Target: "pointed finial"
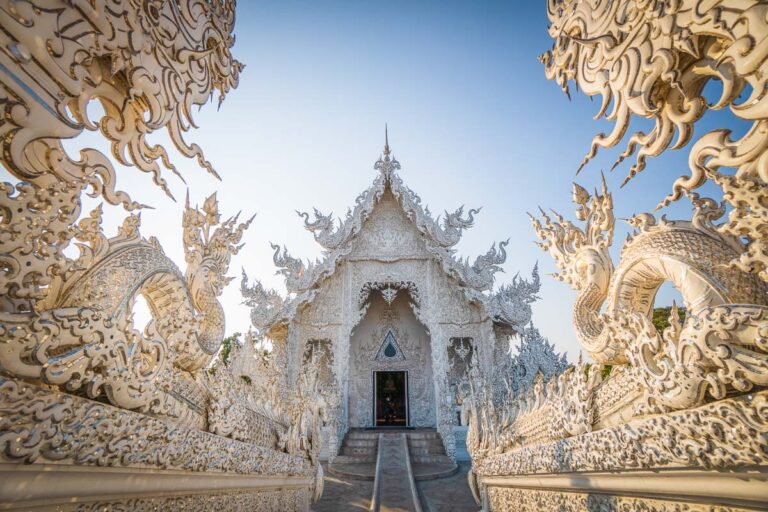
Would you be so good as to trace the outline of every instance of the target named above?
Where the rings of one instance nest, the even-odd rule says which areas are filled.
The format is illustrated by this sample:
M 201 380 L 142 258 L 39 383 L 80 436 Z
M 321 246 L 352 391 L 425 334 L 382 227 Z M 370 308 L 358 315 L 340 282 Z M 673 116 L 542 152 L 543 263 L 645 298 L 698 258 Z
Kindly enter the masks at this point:
M 385 122 L 385 144 L 383 152 L 378 161 L 374 164 L 374 168 L 378 170 L 389 180 L 391 172 L 401 169 L 399 162 L 395 159 L 393 155 L 390 158 L 391 152 L 388 140 L 388 127 Z
M 385 143 L 384 152 L 383 152 L 385 156 L 389 156 L 391 152 L 389 147 L 388 140 L 388 127 L 386 122 L 385 125 Z

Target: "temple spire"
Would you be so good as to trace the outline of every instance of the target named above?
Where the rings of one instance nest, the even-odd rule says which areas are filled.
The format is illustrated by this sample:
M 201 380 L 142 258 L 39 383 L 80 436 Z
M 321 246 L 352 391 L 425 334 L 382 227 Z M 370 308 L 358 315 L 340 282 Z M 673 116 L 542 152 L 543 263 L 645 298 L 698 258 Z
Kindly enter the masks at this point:
M 389 147 L 388 140 L 388 127 L 386 122 L 385 124 L 385 144 L 383 153 L 385 157 L 390 155 L 391 152 Z
M 374 168 L 378 170 L 389 180 L 393 171 L 401 169 L 399 162 L 395 158 L 393 154 L 390 158 L 391 152 L 388 140 L 388 126 L 385 122 L 385 146 L 381 158 L 375 163 Z

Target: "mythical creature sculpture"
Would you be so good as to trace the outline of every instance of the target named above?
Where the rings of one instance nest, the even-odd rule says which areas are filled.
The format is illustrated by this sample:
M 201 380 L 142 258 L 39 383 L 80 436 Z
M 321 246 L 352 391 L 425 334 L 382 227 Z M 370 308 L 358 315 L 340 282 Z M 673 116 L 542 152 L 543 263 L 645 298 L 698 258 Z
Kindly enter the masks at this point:
M 458 271 L 468 282 L 471 287 L 481 291 L 489 291 L 494 281 L 494 275 L 498 272 L 503 272 L 501 266 L 506 260 L 506 252 L 505 248 L 508 244 L 510 240 L 499 242 L 498 249 L 495 242 L 486 254 L 478 256 L 471 265 L 467 259 L 458 263 Z
M 190 112 L 219 92 L 219 102 L 237 84 L 242 65 L 233 58 L 234 0 L 118 0 L 107 2 L 64 2 L 56 0 L 0 0 L 2 14 L 0 100 L 4 122 L 0 123 L 0 146 L 4 167 L 21 182 L 0 184 L 0 385 L 20 393 L 0 393 L 0 450 L 7 460 L 30 463 L 37 460 L 129 468 L 138 464 L 144 468 L 267 473 L 308 477 L 314 471 L 319 481 L 312 486 L 322 492 L 313 420 L 323 413 L 311 389 L 302 389 L 298 401 L 291 402 L 294 390 L 280 389 L 275 382 L 256 388 L 226 368 L 206 368 L 220 347 L 225 331 L 225 315 L 218 298 L 232 278 L 226 276 L 232 255 L 237 254 L 243 234 L 253 220 L 221 219 L 215 193 L 206 199 L 201 208 L 191 207 L 188 195 L 182 221 L 186 271 L 182 272 L 164 253 L 157 240 L 140 236 L 141 214 L 130 213 L 114 237 L 108 238 L 101 229 L 102 206 L 80 219 L 82 192 L 132 212 L 144 206 L 117 188 L 116 171 L 107 155 L 85 147 L 75 159 L 65 152 L 61 140 L 74 138 L 85 129 L 100 131 L 110 143 L 115 161 L 151 174 L 155 183 L 171 196 L 163 169 L 179 174 L 164 147 L 149 143 L 147 137 L 163 127 L 178 150 L 218 178 L 199 146 L 185 142 L 182 136 L 194 123 Z M 293 454 L 280 453 L 279 441 L 292 417 L 278 404 L 285 397 L 302 417 L 298 436 L 309 441 Z M 147 301 L 152 318 L 142 333 L 134 327 L 132 307 L 140 294 Z M 88 118 L 91 100 L 98 100 L 104 112 L 99 119 Z M 64 251 L 73 240 L 81 253 L 74 260 Z M 287 496 L 307 494 L 307 488 L 276 491 Z M 54 411 L 43 419 L 34 410 Z M 12 439 L 25 450 L 8 446 Z M 257 463 L 246 463 L 246 451 Z
M 486 302 L 486 306 L 494 319 L 501 320 L 510 325 L 515 326 L 518 330 L 522 331 L 524 327 L 531 319 L 532 313 L 531 304 L 537 300 L 541 284 L 537 264 L 532 271 L 531 280 L 524 279 L 518 273 L 514 276 L 511 283 L 501 285 L 495 293 L 491 294 L 490 299 Z
M 578 338 L 597 364 L 579 364 L 545 383 L 539 374 L 530 389 L 502 404 L 488 403 L 490 383 L 474 383 L 468 444 L 474 462 L 470 481 L 488 509 L 503 509 L 513 501 L 493 499 L 520 485 L 516 482 L 503 489 L 484 477 L 547 475 L 577 474 L 581 471 L 612 471 L 612 478 L 629 469 L 688 468 L 693 476 L 699 468 L 764 467 L 763 449 L 749 446 L 765 404 L 764 388 L 768 383 L 768 216 L 767 127 L 768 4 L 758 0 L 621 0 L 547 0 L 553 48 L 541 57 L 547 78 L 555 80 L 568 95 L 570 80 L 587 95 L 603 98 L 598 115 L 615 122 L 612 132 L 595 136 L 580 169 L 602 148 L 614 147 L 624 139 L 634 116 L 653 120 L 652 129 L 631 134 L 614 167 L 636 154 L 625 183 L 645 168 L 647 157 L 687 146 L 693 139 L 693 126 L 710 109 L 727 109 L 752 126 L 739 139 L 723 128 L 702 134 L 692 145 L 689 158 L 690 176 L 673 177 L 672 192 L 658 207 L 687 196 L 695 206 L 691 220 L 671 220 L 649 214 L 636 215 L 627 221 L 636 231 L 627 238 L 615 267 L 609 253 L 614 233 L 613 199 L 605 184 L 592 195 L 576 184 L 572 190 L 579 226 L 554 212 L 532 220 L 542 248 L 551 254 L 560 272 L 555 276 L 579 292 L 572 315 Z M 668 327 L 659 333 L 650 318 L 657 293 L 663 282 L 671 282 L 682 295 L 687 317 L 682 322 L 676 305 L 672 307 Z M 529 500 L 533 493 L 519 487 L 513 504 L 521 509 L 555 507 L 556 500 Z M 695 190 L 709 180 L 722 189 L 722 202 L 700 197 Z M 723 85 L 719 99 L 709 102 L 703 92 L 713 78 Z M 546 494 L 570 501 L 575 494 L 553 486 Z M 654 507 L 643 499 L 633 508 Z M 611 467 L 601 461 L 615 456 Z
M 237 84 L 241 65 L 231 57 L 234 3 L 226 1 L 145 2 L 129 0 L 100 5 L 28 1 L 0 1 L 3 17 L 4 79 L 0 80 L 0 95 L 5 121 L 0 129 L 3 164 L 21 183 L 1 185 L 3 253 L 0 257 L 0 334 L 5 347 L 0 362 L 0 371 L 7 376 L 37 381 L 94 398 L 104 396 L 113 404 L 201 425 L 200 407 L 187 408 L 179 397 L 188 393 L 189 403 L 199 405 L 197 387 L 186 373 L 202 368 L 216 351 L 224 333 L 223 311 L 217 299 L 221 292 L 230 259 L 250 221 L 237 226 L 236 218 L 220 223 L 215 196 L 208 198 L 202 212 L 187 206 L 183 222 L 187 271 L 185 276 L 163 252 L 157 241 L 139 236 L 140 215 L 130 214 L 116 236 L 108 239 L 101 231 L 101 206 L 77 222 L 81 212 L 80 195 L 90 186 L 91 195 L 134 211 L 142 205 L 116 189 L 116 171 L 107 156 L 92 148 L 81 149 L 78 160 L 67 155 L 61 140 L 74 138 L 85 129 L 100 131 L 111 143 L 113 156 L 123 165 L 133 165 L 153 175 L 154 182 L 170 195 L 160 165 L 178 174 L 164 148 L 147 142 L 148 134 L 165 127 L 178 150 L 218 176 L 197 145 L 184 142 L 182 134 L 192 123 L 191 106 L 204 104 L 218 90 L 220 99 Z M 149 301 L 154 318 L 143 334 L 132 327 L 131 305 L 140 293 Z M 96 99 L 104 109 L 101 119 L 88 118 L 88 105 Z M 71 240 L 77 240 L 81 255 L 73 261 L 64 254 Z
M 313 484 L 313 495 L 315 500 L 319 499 L 323 491 L 323 469 L 319 462 L 319 458 L 321 447 L 321 428 L 328 420 L 327 410 L 329 406 L 318 389 L 318 373 L 317 358 L 312 358 L 299 377 L 297 385 L 297 393 L 290 395 L 287 413 L 289 419 L 287 432 L 279 440 L 280 447 L 290 454 L 305 454 L 316 467 L 316 472 Z
M 703 135 L 693 144 L 689 159 L 691 175 L 678 178 L 663 205 L 682 197 L 683 193 L 699 187 L 709 178 L 723 188 L 724 198 L 733 208 L 726 223 L 719 226 L 721 233 L 747 238 L 748 243 L 732 262 L 743 270 L 758 273 L 768 281 L 768 191 L 768 168 L 764 161 L 768 148 L 767 89 L 768 21 L 765 3 L 759 0 L 718 0 L 706 3 L 701 0 L 604 2 L 572 0 L 548 0 L 549 33 L 555 41 L 553 48 L 541 56 L 547 78 L 555 80 L 567 94 L 572 79 L 587 96 L 602 96 L 602 104 L 597 116 L 616 121 L 612 133 L 596 135 L 581 167 L 593 158 L 600 147 L 613 147 L 623 140 L 633 115 L 654 121 L 653 130 L 632 134 L 616 165 L 636 152 L 638 158 L 628 173 L 627 181 L 644 169 L 647 156 L 657 156 L 669 148 L 682 148 L 692 141 L 694 124 L 710 109 L 728 108 L 737 117 L 752 125 L 741 139 L 732 139 L 730 129 L 716 129 Z M 712 79 L 722 83 L 721 97 L 712 103 L 704 95 L 704 88 Z M 720 172 L 722 168 L 736 168 L 735 176 Z
M 555 221 L 543 213 L 544 225 L 534 218 L 533 223 L 543 249 L 551 253 L 560 269 L 558 277 L 580 292 L 574 307 L 574 324 L 584 347 L 596 361 L 607 364 L 623 364 L 631 360 L 646 384 L 654 401 L 667 407 L 682 408 L 701 403 L 707 383 L 711 383 L 714 396 L 721 396 L 729 383 L 744 391 L 754 384 L 764 385 L 767 352 L 762 341 L 766 309 L 762 304 L 768 296 L 768 288 L 757 276 L 729 266 L 729 262 L 740 255 L 744 247 L 740 240 L 720 232 L 714 222 L 724 214 L 726 208 L 709 199 L 693 199 L 695 209 L 692 221 L 669 221 L 662 217 L 658 222 L 652 214 L 639 214 L 628 221 L 638 230 L 624 245 L 618 267 L 614 269 L 608 252 L 614 225 L 611 197 L 603 183 L 602 193 L 592 197 L 581 187 L 574 185 L 574 201 L 578 204 L 577 217 L 587 223 L 583 230 L 556 213 Z M 656 292 L 665 281 L 671 281 L 682 294 L 689 317 L 678 336 L 661 338 L 649 321 Z
M 573 199 L 578 206 L 576 217 L 587 222 L 583 230 L 556 213 L 554 220 L 542 211 L 543 223 L 533 218 L 533 225 L 540 240 L 539 246 L 552 255 L 560 271 L 556 277 L 580 292 L 574 307 L 574 325 L 585 349 L 598 361 L 608 364 L 621 364 L 627 362 L 626 349 L 634 336 L 629 317 L 632 311 L 648 316 L 651 310 L 656 293 L 663 282 L 671 280 L 681 292 L 687 306 L 693 314 L 711 306 L 730 303 L 752 303 L 763 300 L 765 288 L 758 280 L 740 271 L 722 267 L 740 254 L 742 246 L 739 240 L 717 232 L 711 221 L 725 212 L 709 200 L 694 200 L 696 211 L 693 221 L 667 221 L 664 217 L 658 225 L 651 214 L 642 214 L 629 221 L 641 230 L 623 246 L 621 264 L 615 271 L 609 253 L 615 222 L 611 197 L 603 180 L 602 192 L 593 196 L 574 183 Z
M 169 361 L 181 370 L 194 371 L 204 366 L 218 349 L 224 334 L 224 314 L 217 297 L 221 294 L 230 257 L 240 249 L 237 245 L 250 221 L 239 225 L 232 218 L 220 224 L 215 196 L 210 196 L 202 211 L 187 206 L 184 216 L 185 253 L 188 263 L 186 277 L 163 252 L 156 240 L 142 238 L 139 233 L 140 215 L 128 216 L 116 237 L 108 238 L 100 230 L 101 212 L 100 206 L 77 224 L 77 237 L 81 253 L 65 273 L 54 278 L 44 300 L 36 302 L 34 312 L 8 312 L 0 314 L 2 331 L 10 349 L 2 355 L 1 368 L 10 374 L 63 386 L 72 391 L 84 388 L 89 396 L 95 397 L 104 392 L 115 405 L 130 409 L 150 407 L 158 401 L 156 389 Z M 147 299 L 155 316 L 144 335 L 133 329 L 130 306 L 139 293 Z
M 555 212 L 557 221 L 553 222 L 549 216 L 542 211 L 544 225 L 532 217 L 534 228 L 541 241 L 539 245 L 544 250 L 548 250 L 553 257 L 560 271 L 555 277 L 581 292 L 574 307 L 574 325 L 585 348 L 595 359 L 606 362 L 626 362 L 624 351 L 626 340 L 621 337 L 621 319 L 609 320 L 607 316 L 599 317 L 598 313 L 607 296 L 614 267 L 607 251 L 612 242 L 614 223 L 612 197 L 608 192 L 604 180 L 602 195 L 596 193 L 593 198 L 581 187 L 574 184 L 574 200 L 579 206 L 576 217 L 587 222 L 583 231 Z M 613 313 L 611 309 L 606 315 Z
M 255 280 L 253 284 L 249 286 L 248 281 L 248 276 L 243 268 L 242 272 L 241 289 L 241 293 L 245 299 L 243 303 L 251 308 L 251 323 L 260 334 L 264 334 L 267 328 L 275 322 L 283 311 L 284 305 L 284 300 L 277 291 L 265 288 L 259 280 Z
M 154 182 L 170 195 L 160 164 L 178 175 L 164 148 L 147 142 L 147 135 L 164 127 L 181 154 L 196 158 L 201 167 L 218 176 L 197 145 L 184 142 L 182 135 L 192 123 L 191 106 L 205 104 L 215 91 L 220 92 L 220 102 L 231 88 L 236 87 L 242 65 L 231 57 L 234 3 L 229 1 L 144 2 L 128 0 L 97 7 L 86 4 L 66 7 L 58 2 L 14 1 L 0 1 L 4 22 L 3 45 L 10 50 L 2 64 L 7 76 L 0 83 L 0 95 L 5 121 L 0 128 L 0 144 L 6 169 L 23 182 L 16 185 L 3 184 L 0 199 L 7 228 L 0 277 L 0 291 L 6 299 L 5 309 L 35 309 L 27 300 L 43 300 L 54 277 L 65 273 L 71 263 L 63 253 L 77 231 L 74 225 L 80 214 L 80 194 L 89 186 L 95 195 L 133 211 L 141 205 L 116 188 L 116 172 L 110 160 L 96 149 L 82 148 L 79 159 L 70 158 L 60 141 L 75 137 L 85 129 L 98 130 L 111 142 L 113 155 L 122 165 L 133 165 L 153 175 Z M 94 98 L 103 106 L 104 116 L 98 120 L 88 119 L 87 108 Z

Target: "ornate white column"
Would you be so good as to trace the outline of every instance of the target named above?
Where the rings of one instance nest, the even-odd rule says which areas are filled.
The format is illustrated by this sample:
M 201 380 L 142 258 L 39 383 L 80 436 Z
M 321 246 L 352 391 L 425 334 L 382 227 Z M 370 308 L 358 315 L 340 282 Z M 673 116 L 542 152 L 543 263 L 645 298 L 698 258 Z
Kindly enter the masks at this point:
M 453 416 L 450 405 L 447 401 L 448 393 L 448 340 L 438 319 L 435 309 L 437 305 L 434 290 L 434 273 L 437 267 L 430 265 L 426 272 L 427 278 L 427 286 L 422 298 L 422 305 L 417 314 L 421 322 L 426 326 L 429 331 L 434 384 L 435 414 L 437 431 L 441 435 L 447 455 L 455 462 L 455 439 L 452 421 Z

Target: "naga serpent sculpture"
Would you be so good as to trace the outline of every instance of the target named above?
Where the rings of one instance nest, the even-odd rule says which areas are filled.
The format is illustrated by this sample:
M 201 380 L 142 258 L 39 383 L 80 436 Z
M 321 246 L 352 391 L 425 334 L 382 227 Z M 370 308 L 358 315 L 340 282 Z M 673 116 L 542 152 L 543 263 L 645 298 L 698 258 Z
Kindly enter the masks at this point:
M 234 2 L 195 0 L 180 2 L 134 0 L 67 3 L 55 0 L 0 0 L 0 13 L 4 19 L 0 45 L 8 50 L 0 53 L 0 105 L 4 120 L 0 125 L 0 152 L 4 166 L 20 183 L 0 183 L 0 205 L 5 229 L 4 250 L 0 257 L 0 294 L 10 300 L 5 309 L 34 309 L 33 301 L 44 300 L 54 276 L 64 274 L 72 263 L 63 252 L 77 232 L 73 226 L 81 213 L 81 194 L 90 188 L 92 197 L 100 197 L 112 204 L 122 204 L 129 212 L 143 206 L 116 188 L 117 173 L 108 156 L 93 148 L 81 148 L 79 158 L 72 158 L 63 147 L 62 140 L 75 138 L 85 130 L 99 130 L 110 143 L 113 157 L 123 166 L 133 166 L 152 175 L 154 182 L 170 195 L 162 167 L 180 176 L 163 146 L 149 143 L 146 136 L 164 128 L 179 151 L 185 156 L 194 157 L 205 170 L 219 177 L 196 144 L 187 144 L 181 135 L 195 124 L 191 116 L 192 106 L 203 106 L 217 90 L 221 101 L 229 90 L 237 86 L 242 65 L 232 57 L 234 18 Z M 104 113 L 96 120 L 89 118 L 89 104 L 98 102 Z
M 156 240 L 142 238 L 139 233 L 140 215 L 133 214 L 126 218 L 116 237 L 108 238 L 100 231 L 101 207 L 78 223 L 78 239 L 81 254 L 68 273 L 54 278 L 45 300 L 38 304 L 35 312 L 0 312 L 0 333 L 12 349 L 0 355 L 0 368 L 18 376 L 64 386 L 72 392 L 86 386 L 87 396 L 98 397 L 102 389 L 113 404 L 130 409 L 138 408 L 175 417 L 180 416 L 167 410 L 169 400 L 155 392 L 169 370 L 174 381 L 206 365 L 217 351 L 224 337 L 224 312 L 217 298 L 230 278 L 225 276 L 232 255 L 237 253 L 239 240 L 252 219 L 238 225 L 236 218 L 219 223 L 217 200 L 213 194 L 205 202 L 201 211 L 186 204 L 183 221 L 185 253 L 188 264 L 185 274 L 166 256 Z M 153 319 L 142 334 L 133 328 L 131 309 L 134 300 L 139 293 L 147 300 Z M 166 383 L 165 387 L 172 395 L 180 391 Z M 197 401 L 187 396 L 187 403 Z
M 768 383 L 768 197 L 768 95 L 766 66 L 768 62 L 768 4 L 758 0 L 678 0 L 629 0 L 621 2 L 548 0 L 549 33 L 556 42 L 541 58 L 547 76 L 567 93 L 572 80 L 584 94 L 603 98 L 597 116 L 616 122 L 610 134 L 596 134 L 580 168 L 596 156 L 597 149 L 614 147 L 623 140 L 634 117 L 647 118 L 654 123 L 650 130 L 632 133 L 614 168 L 630 155 L 637 155 L 624 183 L 646 168 L 646 159 L 688 145 L 694 137 L 694 126 L 708 110 L 726 109 L 751 126 L 739 139 L 723 128 L 704 133 L 691 145 L 688 176 L 678 176 L 661 207 L 688 195 L 696 209 L 691 221 L 658 221 L 648 213 L 629 220 L 638 231 L 622 248 L 620 263 L 615 271 L 608 253 L 613 231 L 612 199 L 605 189 L 592 199 L 582 187 L 573 188 L 578 219 L 587 221 L 584 231 L 557 215 L 554 222 L 545 214 L 543 223 L 533 220 L 542 247 L 554 257 L 562 279 L 580 292 L 574 308 L 574 321 L 579 338 L 596 362 L 614 364 L 630 363 L 653 408 L 686 408 L 702 403 L 708 393 L 720 399 L 731 389 L 742 392 Z M 688 314 L 683 324 L 673 310 L 670 328 L 659 334 L 648 320 L 656 293 L 663 281 L 671 281 L 682 294 Z M 693 191 L 709 179 L 722 190 L 723 204 L 700 198 Z M 711 103 L 705 96 L 705 87 L 714 80 L 722 85 L 719 97 Z
M 186 205 L 183 222 L 187 269 L 185 274 L 164 254 L 157 241 L 139 236 L 140 215 L 131 214 L 113 239 L 101 232 L 101 206 L 79 221 L 82 193 L 89 187 L 92 195 L 132 211 L 143 206 L 116 188 L 116 172 L 107 156 L 92 148 L 82 148 L 78 160 L 67 155 L 61 141 L 78 136 L 84 129 L 98 130 L 109 140 L 115 160 L 151 174 L 155 183 L 170 195 L 161 167 L 178 174 L 164 147 L 147 142 L 147 135 L 164 128 L 179 151 L 218 177 L 198 146 L 184 142 L 181 134 L 194 125 L 190 108 L 205 104 L 216 90 L 222 99 L 237 83 L 242 65 L 232 58 L 234 2 L 193 0 L 183 2 L 141 1 L 72 2 L 71 6 L 55 0 L 0 1 L 4 29 L 0 41 L 7 52 L 0 52 L 0 102 L 5 116 L 0 128 L 0 148 L 5 168 L 23 182 L 0 185 L 3 250 L 0 254 L 0 338 L 5 346 L 0 357 L 0 372 L 81 392 L 94 399 L 104 394 L 113 405 L 179 417 L 186 408 L 201 410 L 200 390 L 185 375 L 208 364 L 224 337 L 224 313 L 217 299 L 228 280 L 225 276 L 232 255 L 250 221 L 237 225 L 236 218 L 220 222 L 215 194 L 207 199 L 201 211 Z M 143 334 L 132 327 L 131 305 L 139 293 L 147 299 L 153 318 Z M 98 100 L 104 113 L 95 121 L 88 117 L 91 100 Z M 63 252 L 74 238 L 81 254 L 73 261 Z M 174 413 L 170 392 L 187 395 Z
M 141 204 L 117 188 L 117 172 L 108 156 L 93 148 L 80 148 L 77 158 L 67 153 L 62 142 L 87 130 L 98 131 L 108 140 L 114 161 L 150 174 L 158 187 L 172 196 L 164 175 L 168 170 L 181 177 L 164 147 L 148 142 L 149 135 L 164 129 L 178 151 L 218 178 L 199 146 L 185 142 L 182 136 L 193 125 L 192 107 L 205 105 L 218 91 L 220 101 L 238 82 L 242 65 L 233 58 L 234 0 L 0 0 L 3 29 L 0 33 L 0 153 L 3 165 L 18 182 L 0 184 L 0 382 L 20 391 L 15 400 L 0 394 L 5 439 L 13 439 L 17 449 L 6 448 L 6 456 L 30 462 L 41 445 L 38 421 L 40 413 L 57 419 L 67 414 L 57 396 L 74 394 L 142 414 L 118 412 L 132 418 L 160 417 L 176 436 L 198 431 L 256 446 L 271 458 L 279 454 L 278 438 L 286 432 L 286 406 L 295 390 L 259 388 L 246 383 L 228 367 L 208 368 L 224 339 L 226 315 L 218 299 L 230 278 L 225 274 L 251 220 L 221 219 L 215 193 L 199 208 L 191 206 L 188 196 L 182 220 L 186 272 L 168 258 L 155 238 L 144 239 L 139 233 Z M 101 229 L 102 205 L 80 218 L 84 192 L 130 212 L 115 236 L 108 238 Z M 298 448 L 289 467 L 278 461 L 282 471 L 315 472 L 314 490 L 322 493 L 322 475 L 314 455 L 320 449 L 318 436 Z M 300 439 L 322 418 L 312 390 L 305 390 L 296 409 L 312 418 L 290 433 Z M 136 448 L 131 431 L 125 444 L 107 428 L 99 433 L 106 445 L 88 445 L 89 450 L 124 454 Z M 134 327 L 132 309 L 139 295 L 147 301 L 152 318 L 142 333 Z M 45 411 L 23 400 L 25 390 L 50 394 Z M 198 455 L 215 465 L 221 454 L 213 450 Z M 252 395 L 269 396 L 258 408 L 249 402 Z M 74 241 L 80 253 L 75 259 L 65 251 Z M 81 424 L 76 418 L 74 441 L 79 441 Z
M 768 294 L 768 286 L 757 276 L 727 265 L 743 251 L 743 243 L 736 238 L 720 233 L 714 222 L 725 213 L 725 208 L 712 200 L 693 198 L 695 212 L 691 221 L 668 221 L 663 217 L 658 221 L 650 214 L 637 215 L 628 221 L 637 231 L 623 246 L 619 265 L 615 269 L 609 254 L 615 223 L 612 198 L 603 180 L 602 191 L 592 196 L 583 188 L 574 184 L 573 199 L 578 206 L 575 216 L 586 224 L 583 230 L 554 212 L 555 221 L 542 211 L 543 221 L 531 218 L 542 249 L 551 253 L 560 271 L 554 276 L 579 292 L 573 308 L 573 323 L 584 348 L 598 362 L 604 364 L 633 364 L 656 404 L 680 409 L 702 402 L 709 383 L 714 397 L 723 397 L 727 383 L 745 391 L 751 384 L 768 385 L 768 346 L 765 332 L 768 307 L 758 306 Z M 684 326 L 679 324 L 673 340 L 671 333 L 659 334 L 650 322 L 655 297 L 663 282 L 672 282 L 680 292 L 688 315 Z M 719 337 L 715 317 L 730 330 L 729 338 Z

